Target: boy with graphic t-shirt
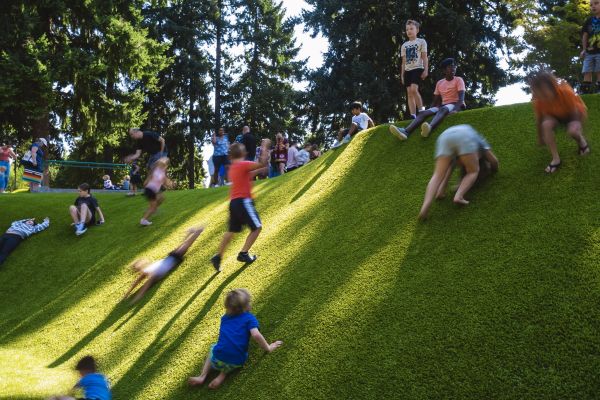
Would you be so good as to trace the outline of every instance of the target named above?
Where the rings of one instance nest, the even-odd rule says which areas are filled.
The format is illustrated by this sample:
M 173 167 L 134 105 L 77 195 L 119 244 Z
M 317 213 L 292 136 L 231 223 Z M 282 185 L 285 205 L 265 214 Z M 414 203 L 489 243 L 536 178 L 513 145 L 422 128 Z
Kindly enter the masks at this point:
M 374 127 L 374 124 L 372 120 L 367 114 L 362 111 L 363 107 L 361 102 L 354 102 L 351 106 L 352 120 L 352 124 L 350 128 L 346 129 L 341 129 L 338 133 L 337 142 L 331 147 L 336 148 L 350 141 L 354 135 L 366 129 Z
M 582 29 L 582 45 L 583 49 L 581 53 L 581 57 L 584 61 L 583 69 L 584 79 L 582 86 L 582 93 L 600 93 L 600 0 L 590 0 L 591 11 L 593 15 L 587 19 Z M 592 90 L 592 82 L 594 72 L 596 75 L 596 91 Z
M 252 182 L 258 173 L 268 165 L 270 154 L 269 149 L 271 145 L 270 140 L 266 139 L 261 143 L 260 157 L 259 162 L 246 161 L 247 153 L 244 145 L 240 143 L 233 143 L 229 149 L 229 156 L 232 163 L 229 170 L 229 176 L 231 184 L 229 212 L 230 211 L 228 232 L 224 236 L 220 245 L 219 252 L 210 259 L 217 272 L 221 272 L 221 261 L 228 246 L 236 233 L 240 233 L 244 225 L 248 225 L 251 230 L 242 249 L 238 255 L 237 260 L 247 264 L 253 263 L 257 257 L 249 255 L 250 249 L 258 237 L 262 229 L 262 224 L 254 204 L 252 196 Z
M 105 222 L 103 214 L 96 199 L 90 194 L 91 189 L 87 183 L 82 183 L 78 189 L 79 195 L 74 204 L 69 207 L 70 214 L 73 220 L 73 224 L 75 228 L 75 232 L 77 236 L 81 236 L 86 232 L 88 227 L 97 224 L 99 225 Z M 96 212 L 98 212 L 100 219 L 96 222 Z
M 444 79 L 438 81 L 434 94 L 434 102 L 433 107 L 420 113 L 415 120 L 410 123 L 406 128 L 399 128 L 393 125 L 389 128 L 391 133 L 401 140 L 406 140 L 411 133 L 419 126 L 421 126 L 421 136 L 428 137 L 432 131 L 445 119 L 448 114 L 457 112 L 465 107 L 464 99 L 465 97 L 465 84 L 462 78 L 455 76 L 456 71 L 456 67 L 454 59 L 450 58 L 442 62 L 441 67 L 444 71 L 445 75 Z M 434 115 L 434 117 L 431 123 L 426 122 L 426 119 Z
M 402 45 L 401 50 L 402 63 L 401 74 L 402 84 L 407 88 L 408 102 L 409 109 L 412 119 L 416 119 L 417 112 L 424 110 L 423 103 L 419 90 L 419 85 L 428 75 L 429 62 L 427 52 L 427 42 L 423 39 L 417 37 L 421 25 L 417 21 L 409 20 L 406 24 L 406 33 L 409 40 Z

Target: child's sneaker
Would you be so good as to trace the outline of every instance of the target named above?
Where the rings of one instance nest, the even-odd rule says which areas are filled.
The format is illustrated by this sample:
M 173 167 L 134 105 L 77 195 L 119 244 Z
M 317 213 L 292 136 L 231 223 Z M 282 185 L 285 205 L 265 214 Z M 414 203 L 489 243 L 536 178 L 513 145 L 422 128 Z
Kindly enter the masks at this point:
M 211 262 L 216 271 L 217 272 L 221 272 L 221 256 L 217 254 L 211 258 Z
M 352 139 L 352 136 L 348 134 L 349 135 L 347 135 L 343 138 L 342 143 L 343 144 L 349 143 Z
M 334 149 L 339 147 L 343 144 L 339 141 L 337 139 L 332 146 L 332 149 Z
M 417 115 L 415 114 L 413 114 L 409 117 L 413 120 L 416 120 L 417 119 Z
M 149 221 L 145 219 L 143 219 L 140 221 L 140 225 L 144 226 L 148 226 L 152 225 L 152 222 Z
M 431 132 L 431 127 L 429 123 L 428 122 L 424 122 L 421 126 L 421 136 L 425 138 L 429 137 L 429 136 Z
M 244 263 L 249 264 L 253 263 L 257 258 L 255 255 L 251 256 L 250 256 L 248 252 L 240 252 L 238 255 L 237 260 Z
M 407 140 L 408 136 L 407 131 L 403 128 L 399 128 L 393 125 L 390 125 L 389 130 L 390 132 L 400 140 L 403 141 Z
M 87 229 L 84 223 L 79 223 L 75 225 L 76 232 L 75 230 L 75 234 L 78 236 L 79 236 L 83 235 L 87 230 Z

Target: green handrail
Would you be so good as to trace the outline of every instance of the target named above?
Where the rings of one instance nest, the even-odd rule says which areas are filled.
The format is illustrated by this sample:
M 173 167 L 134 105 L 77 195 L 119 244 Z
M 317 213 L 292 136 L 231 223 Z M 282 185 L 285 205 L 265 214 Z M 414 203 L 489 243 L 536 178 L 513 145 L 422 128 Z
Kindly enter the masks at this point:
M 70 167 L 77 168 L 100 169 L 125 169 L 130 168 L 128 164 L 101 163 L 91 162 L 69 161 L 63 160 L 47 160 L 48 165 L 54 165 Z

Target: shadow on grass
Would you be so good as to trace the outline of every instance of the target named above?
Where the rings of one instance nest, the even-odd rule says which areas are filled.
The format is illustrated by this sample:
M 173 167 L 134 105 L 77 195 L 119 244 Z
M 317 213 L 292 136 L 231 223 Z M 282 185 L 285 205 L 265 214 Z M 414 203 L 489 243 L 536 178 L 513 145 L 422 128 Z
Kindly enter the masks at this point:
M 331 166 L 343 152 L 343 149 L 339 149 L 332 155 L 330 155 L 318 166 L 319 170 L 294 196 L 291 201 L 293 203 L 300 199 L 321 177 Z

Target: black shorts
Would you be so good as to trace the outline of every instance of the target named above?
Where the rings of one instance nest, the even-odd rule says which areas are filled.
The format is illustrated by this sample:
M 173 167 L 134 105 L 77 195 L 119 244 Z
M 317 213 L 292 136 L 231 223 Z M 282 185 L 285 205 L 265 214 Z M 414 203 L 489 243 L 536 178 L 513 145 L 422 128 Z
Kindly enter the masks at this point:
M 142 181 L 141 175 L 137 174 L 133 175 L 131 175 L 131 184 L 133 184 L 137 186 L 139 186 L 143 184 L 143 179 Z
M 255 207 L 253 200 L 248 198 L 238 198 L 240 199 L 235 199 L 230 202 L 230 207 L 229 232 L 237 233 L 241 232 L 244 225 L 246 225 L 253 231 L 263 227 Z
M 184 254 L 180 254 L 176 249 L 168 254 L 168 257 L 170 257 L 174 259 L 178 265 L 184 262 Z
M 420 68 L 413 70 L 409 71 L 405 71 L 404 76 L 404 83 L 405 87 L 409 87 L 413 84 L 420 85 L 422 81 L 421 76 L 423 74 L 424 70 L 425 69 Z
M 221 166 L 228 166 L 230 163 L 229 159 L 227 155 L 223 155 L 225 156 L 213 156 L 213 163 L 215 171 L 218 175 Z
M 157 199 L 157 195 L 159 194 L 155 192 L 148 188 L 145 188 L 144 191 L 144 195 L 148 200 L 152 201 Z

